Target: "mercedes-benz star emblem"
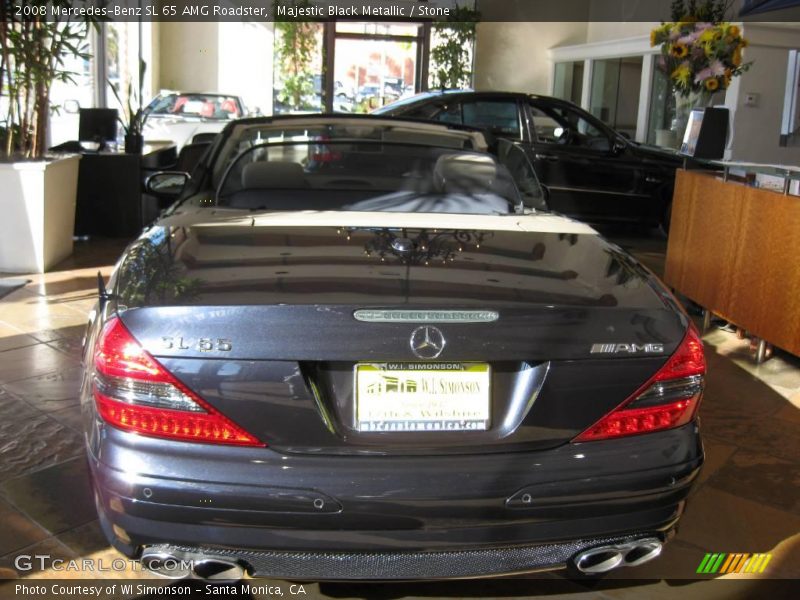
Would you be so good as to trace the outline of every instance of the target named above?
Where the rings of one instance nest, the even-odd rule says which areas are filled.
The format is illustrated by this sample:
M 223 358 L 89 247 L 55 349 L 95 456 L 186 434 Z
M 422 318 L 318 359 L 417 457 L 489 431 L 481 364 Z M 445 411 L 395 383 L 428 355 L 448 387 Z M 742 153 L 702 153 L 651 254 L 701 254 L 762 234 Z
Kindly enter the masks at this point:
M 402 253 L 409 253 L 414 250 L 414 243 L 412 240 L 405 238 L 395 238 L 391 243 L 391 247 L 396 251 Z
M 410 340 L 410 346 L 412 351 L 418 358 L 425 359 L 434 359 L 440 356 L 446 344 L 446 341 L 441 331 L 436 327 L 427 325 L 418 327 L 412 332 Z

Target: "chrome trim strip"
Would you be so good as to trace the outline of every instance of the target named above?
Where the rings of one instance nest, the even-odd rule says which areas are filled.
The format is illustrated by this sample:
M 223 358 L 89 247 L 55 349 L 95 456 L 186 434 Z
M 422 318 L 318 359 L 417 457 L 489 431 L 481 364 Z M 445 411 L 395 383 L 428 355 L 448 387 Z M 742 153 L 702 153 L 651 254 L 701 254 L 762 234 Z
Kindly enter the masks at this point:
M 499 317 L 499 312 L 488 310 L 391 310 L 369 309 L 358 309 L 353 314 L 355 319 L 362 322 L 385 323 L 484 323 L 497 321 Z

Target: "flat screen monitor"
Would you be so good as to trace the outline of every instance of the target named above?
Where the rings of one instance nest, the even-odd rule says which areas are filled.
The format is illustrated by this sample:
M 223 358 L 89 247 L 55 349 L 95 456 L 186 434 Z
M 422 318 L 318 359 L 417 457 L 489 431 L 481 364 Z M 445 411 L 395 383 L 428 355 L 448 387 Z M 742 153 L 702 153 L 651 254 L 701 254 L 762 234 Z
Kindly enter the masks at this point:
M 680 150 L 681 154 L 697 158 L 712 159 L 719 159 L 723 157 L 727 137 L 728 123 L 729 118 L 727 108 L 712 108 L 692 109 L 685 131 Z
M 116 109 L 102 108 L 93 108 L 85 109 L 81 108 L 79 115 L 79 141 L 116 141 L 117 133 L 118 112 Z

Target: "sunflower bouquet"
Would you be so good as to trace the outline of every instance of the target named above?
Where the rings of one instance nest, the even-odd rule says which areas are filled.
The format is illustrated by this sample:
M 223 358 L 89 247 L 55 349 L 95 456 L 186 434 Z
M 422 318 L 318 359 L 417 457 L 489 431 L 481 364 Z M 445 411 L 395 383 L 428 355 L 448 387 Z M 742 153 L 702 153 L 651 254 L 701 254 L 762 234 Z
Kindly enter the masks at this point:
M 687 20 L 665 23 L 651 31 L 651 46 L 661 45 L 661 54 L 658 65 L 669 75 L 676 93 L 682 96 L 700 93 L 713 93 L 721 89 L 727 89 L 733 77 L 737 76 L 749 69 L 750 63 L 743 63 L 743 50 L 749 45 L 737 25 L 724 22 L 701 22 Z

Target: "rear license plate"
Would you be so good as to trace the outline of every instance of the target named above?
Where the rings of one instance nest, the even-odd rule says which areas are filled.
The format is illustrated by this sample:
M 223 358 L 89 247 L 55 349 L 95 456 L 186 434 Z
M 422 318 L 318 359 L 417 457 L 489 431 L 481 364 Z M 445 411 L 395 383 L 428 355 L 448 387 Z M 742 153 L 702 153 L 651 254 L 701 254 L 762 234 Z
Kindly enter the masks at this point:
M 490 366 L 484 363 L 371 363 L 355 365 L 356 430 L 365 432 L 476 431 L 488 430 L 490 422 Z

